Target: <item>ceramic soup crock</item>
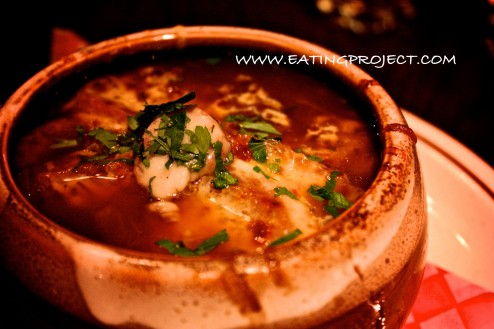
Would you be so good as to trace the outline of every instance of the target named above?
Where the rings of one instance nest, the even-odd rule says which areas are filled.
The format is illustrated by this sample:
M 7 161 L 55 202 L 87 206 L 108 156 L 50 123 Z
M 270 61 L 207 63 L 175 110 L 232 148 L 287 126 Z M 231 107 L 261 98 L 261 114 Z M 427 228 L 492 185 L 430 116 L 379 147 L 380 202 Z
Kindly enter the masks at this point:
M 415 299 L 422 277 L 425 260 L 427 221 L 423 178 L 415 149 L 416 139 L 399 108 L 380 84 L 356 65 L 344 61 L 319 64 L 320 69 L 352 90 L 352 96 L 363 100 L 375 117 L 382 147 L 381 162 L 372 184 L 358 200 L 335 220 L 318 231 L 294 243 L 281 246 L 263 254 L 240 254 L 230 259 L 165 257 L 157 254 L 128 250 L 95 241 L 58 225 L 30 204 L 29 199 L 19 188 L 13 173 L 14 135 L 27 120 L 21 116 L 34 98 L 99 65 L 109 65 L 120 57 L 133 57 L 145 52 L 157 53 L 196 47 L 219 47 L 281 54 L 338 56 L 332 51 L 306 41 L 276 33 L 246 28 L 218 26 L 176 27 L 145 31 L 91 45 L 59 60 L 38 73 L 18 89 L 3 106 L 0 113 L 0 142 L 2 155 L 0 165 L 0 258 L 5 268 L 25 286 L 48 303 L 88 323 L 105 327 L 130 328 L 397 328 L 403 325 Z

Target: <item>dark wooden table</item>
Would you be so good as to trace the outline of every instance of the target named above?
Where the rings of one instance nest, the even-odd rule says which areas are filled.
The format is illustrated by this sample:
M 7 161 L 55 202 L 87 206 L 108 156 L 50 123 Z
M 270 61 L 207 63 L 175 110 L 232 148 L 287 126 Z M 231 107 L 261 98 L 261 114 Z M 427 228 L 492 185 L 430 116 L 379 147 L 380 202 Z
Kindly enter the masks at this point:
M 27 5 L 23 2 L 0 5 L 2 14 L 11 18 L 0 21 L 1 50 L 0 77 L 0 105 L 24 81 L 49 63 L 51 29 L 55 26 L 72 29 L 92 43 L 116 36 L 146 29 L 182 25 L 233 25 L 260 28 L 284 33 L 314 42 L 334 50 L 343 55 L 413 55 L 444 56 L 455 59 L 455 63 L 430 65 L 408 64 L 387 64 L 380 68 L 367 64 L 360 65 L 381 83 L 402 107 L 428 121 L 460 141 L 494 167 L 494 64 L 491 39 L 494 35 L 489 19 L 493 11 L 487 0 L 462 2 L 416 0 L 411 2 L 415 13 L 395 8 L 398 13 L 395 29 L 379 33 L 358 33 L 342 26 L 335 15 L 317 9 L 316 0 L 286 0 L 281 2 L 254 0 L 242 2 L 237 0 L 217 1 L 176 1 L 140 0 L 99 1 L 89 0 L 69 4 L 65 2 L 56 6 L 42 2 Z M 88 328 L 88 326 L 50 307 L 26 291 L 4 272 L 0 270 L 0 289 L 7 304 L 0 312 L 0 328 Z M 395 0 L 402 6 L 410 5 L 406 0 Z

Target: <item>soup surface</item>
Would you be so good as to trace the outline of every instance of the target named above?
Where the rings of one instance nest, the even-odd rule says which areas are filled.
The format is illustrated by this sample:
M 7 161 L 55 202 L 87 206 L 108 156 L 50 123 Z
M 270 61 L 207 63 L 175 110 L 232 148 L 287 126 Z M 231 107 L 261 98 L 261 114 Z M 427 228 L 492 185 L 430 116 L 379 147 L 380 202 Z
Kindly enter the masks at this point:
M 130 68 L 118 73 L 108 73 L 91 78 L 62 102 L 33 105 L 35 113 L 45 113 L 41 124 L 23 131 L 15 150 L 15 164 L 19 186 L 32 203 L 44 214 L 62 226 L 86 237 L 123 248 L 178 256 L 229 257 L 238 253 L 263 253 L 282 244 L 292 243 L 328 224 L 360 197 L 372 182 L 380 162 L 380 147 L 376 128 L 362 104 L 348 100 L 344 93 L 325 80 L 285 66 L 249 65 L 237 64 L 233 57 L 199 57 L 184 59 L 168 59 Z

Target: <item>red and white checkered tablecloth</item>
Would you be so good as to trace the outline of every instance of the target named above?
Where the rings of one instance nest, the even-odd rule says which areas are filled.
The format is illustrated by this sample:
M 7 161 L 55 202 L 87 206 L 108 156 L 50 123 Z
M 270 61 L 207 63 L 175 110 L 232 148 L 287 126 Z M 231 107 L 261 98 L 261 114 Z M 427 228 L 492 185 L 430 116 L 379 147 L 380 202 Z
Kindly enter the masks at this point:
M 403 329 L 490 329 L 494 328 L 494 292 L 487 290 L 431 264 L 427 264 L 423 281 L 415 303 L 411 313 Z

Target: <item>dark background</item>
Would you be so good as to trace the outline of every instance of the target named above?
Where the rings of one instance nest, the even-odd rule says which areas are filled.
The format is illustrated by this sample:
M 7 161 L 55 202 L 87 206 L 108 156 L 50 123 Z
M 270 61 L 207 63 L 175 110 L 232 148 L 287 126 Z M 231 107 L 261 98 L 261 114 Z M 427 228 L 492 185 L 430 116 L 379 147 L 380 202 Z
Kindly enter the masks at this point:
M 140 0 L 89 1 L 41 2 L 27 4 L 23 1 L 5 2 L 0 5 L 0 105 L 4 103 L 8 96 L 27 79 L 49 64 L 51 33 L 53 26 L 72 29 L 92 43 L 113 37 L 146 29 L 168 27 L 176 25 L 231 25 L 260 28 L 284 33 L 320 44 L 343 55 L 422 55 L 455 57 L 456 64 L 439 65 L 397 64 L 376 68 L 371 65 L 360 65 L 384 86 L 399 105 L 440 128 L 464 144 L 494 167 L 494 114 L 493 52 L 490 38 L 494 36 L 493 28 L 489 21 L 493 11 L 487 0 L 482 1 L 410 0 L 415 13 L 400 10 L 407 4 L 406 0 L 375 0 L 395 7 L 399 20 L 395 29 L 382 33 L 356 33 L 339 25 L 334 15 L 323 13 L 316 7 L 316 0 L 263 1 L 259 0 L 176 1 Z M 0 290 L 11 300 L 1 313 L 0 328 L 10 328 L 8 319 L 16 319 L 12 327 L 63 328 L 81 328 L 85 326 L 39 301 L 21 288 L 6 274 L 0 271 Z
M 400 16 L 396 29 L 386 33 L 372 34 L 357 34 L 338 25 L 332 15 L 322 13 L 316 6 L 316 0 L 286 0 L 281 2 L 256 0 L 176 1 L 143 0 L 139 1 L 120 0 L 102 1 L 87 0 L 83 2 L 66 1 L 62 3 L 42 2 L 27 5 L 22 1 L 0 5 L 1 66 L 0 77 L 0 105 L 22 83 L 39 70 L 49 64 L 50 34 L 53 26 L 73 29 L 91 43 L 128 33 L 154 28 L 169 27 L 177 24 L 188 25 L 233 25 L 260 28 L 285 33 L 311 41 L 332 49 L 343 55 L 422 55 L 455 57 L 456 64 L 431 65 L 405 64 L 386 65 L 382 68 L 376 68 L 371 65 L 360 65 L 384 86 L 395 99 L 399 105 L 435 125 L 457 139 L 494 167 L 494 120 L 493 55 L 489 50 L 490 37 L 494 36 L 488 20 L 493 11 L 487 0 L 474 0 L 458 2 L 443 0 L 371 0 L 375 3 L 393 5 Z M 410 2 L 416 14 L 406 16 L 399 7 L 403 7 Z

